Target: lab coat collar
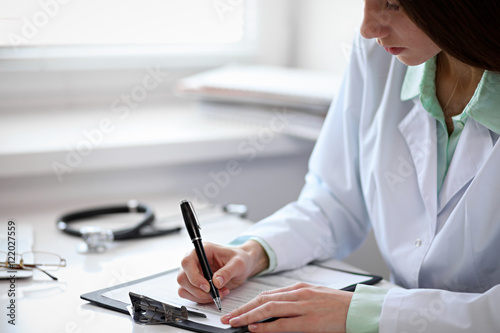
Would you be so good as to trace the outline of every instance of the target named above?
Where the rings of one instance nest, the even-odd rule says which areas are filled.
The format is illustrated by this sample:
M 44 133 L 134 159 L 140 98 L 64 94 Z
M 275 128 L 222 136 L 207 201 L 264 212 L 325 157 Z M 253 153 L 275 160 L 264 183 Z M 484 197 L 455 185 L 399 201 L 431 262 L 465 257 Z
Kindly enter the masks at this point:
M 439 202 L 437 212 L 441 211 L 457 192 L 470 182 L 491 151 L 493 145 L 493 141 L 488 129 L 500 135 L 500 73 L 485 71 L 473 96 L 464 110 L 470 117 L 462 133 L 445 177 L 439 196 Z M 413 99 L 415 107 L 400 124 L 400 130 L 405 138 L 415 163 L 420 189 L 424 188 L 423 184 L 430 180 L 429 171 L 437 173 L 437 153 L 435 149 L 437 137 L 435 118 L 444 122 L 441 108 L 436 101 L 434 80 L 436 68 L 436 56 L 421 65 L 408 67 L 404 80 L 401 92 L 402 101 Z M 428 159 L 431 155 L 424 155 L 424 158 L 415 158 L 423 152 L 418 145 L 419 141 L 421 147 L 426 142 L 433 142 L 434 151 L 429 150 L 428 153 L 436 158 L 436 164 L 425 171 L 420 170 L 434 163 L 432 159 Z M 433 214 L 430 195 L 422 193 L 423 198 L 430 213 Z M 426 128 L 418 129 L 419 123 L 426 124 Z M 429 128 L 433 128 L 432 133 L 428 133 Z M 432 115 L 433 119 L 422 114 Z M 419 135 L 418 139 L 411 136 Z M 462 163 L 458 164 L 459 159 Z
M 439 202 L 438 211 L 441 211 L 452 198 L 458 192 L 471 181 L 478 172 L 479 168 L 483 165 L 489 155 L 491 154 L 493 147 L 491 136 L 487 128 L 486 128 L 473 119 L 469 119 L 464 128 L 458 143 L 446 175 L 443 184 L 439 197 Z
M 471 118 L 467 121 L 446 175 L 438 200 L 437 189 L 437 140 L 436 121 L 423 107 L 418 97 L 413 98 L 415 104 L 413 108 L 399 124 L 398 128 L 407 143 L 415 168 L 421 196 L 434 227 L 437 220 L 437 215 L 454 196 L 458 192 L 471 181 L 490 154 L 493 148 L 493 144 L 489 130 Z
M 406 142 L 415 166 L 416 174 L 420 192 L 429 216 L 429 220 L 433 222 L 435 227 L 437 212 L 437 147 L 436 142 L 437 138 L 436 121 L 423 107 L 418 97 L 413 99 L 415 104 L 412 109 L 399 124 L 398 128 Z

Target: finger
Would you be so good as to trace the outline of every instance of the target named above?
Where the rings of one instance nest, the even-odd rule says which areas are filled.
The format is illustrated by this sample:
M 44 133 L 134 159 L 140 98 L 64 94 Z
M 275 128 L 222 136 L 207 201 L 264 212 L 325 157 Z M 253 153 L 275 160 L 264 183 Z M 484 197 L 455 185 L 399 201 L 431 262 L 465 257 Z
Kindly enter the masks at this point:
M 253 323 L 248 325 L 248 329 L 252 332 L 294 332 L 301 331 L 299 332 L 311 331 L 315 330 L 311 328 L 315 323 L 309 323 L 302 318 L 304 317 L 296 317 L 292 318 L 283 318 L 272 321 L 257 323 Z
M 195 289 L 194 293 L 187 289 L 188 288 L 179 287 L 178 290 L 178 295 L 182 298 L 184 298 L 197 303 L 205 304 L 209 304 L 213 302 L 213 300 L 211 296 L 211 294 L 207 293 L 198 294 L 199 289 Z M 231 291 L 227 288 L 223 288 L 219 290 L 220 299 L 224 299 L 230 292 Z
M 221 288 L 227 284 L 236 277 L 240 276 L 245 270 L 245 263 L 239 258 L 234 257 L 229 260 L 218 270 L 214 273 L 213 280 L 215 287 Z
M 229 320 L 229 324 L 234 327 L 244 326 L 262 321 L 271 318 L 283 318 L 294 317 L 302 315 L 303 310 L 298 302 L 288 302 L 272 301 L 253 309 L 248 312 L 241 315 L 233 318 Z
M 182 298 L 184 298 L 194 302 L 200 303 L 204 304 L 213 302 L 212 298 L 211 298 L 210 294 L 206 293 L 201 294 L 203 295 L 197 294 L 199 293 L 194 294 L 189 290 L 185 288 L 179 287 L 178 290 L 178 295 Z
M 204 277 L 201 271 L 200 265 L 196 255 L 193 250 L 192 252 L 183 258 L 181 262 L 181 265 L 183 269 L 180 273 L 184 273 L 187 279 L 179 281 L 181 276 L 181 274 L 178 275 L 178 282 L 181 286 L 186 287 L 192 292 L 195 290 L 184 284 L 188 283 L 195 287 L 200 289 L 205 292 L 209 292 L 210 288 L 208 281 Z
M 268 291 L 265 293 L 271 294 L 275 294 L 280 293 L 289 292 L 305 288 L 307 288 L 316 287 L 313 285 L 302 282 L 301 282 L 288 286 L 279 288 Z
M 184 273 L 180 273 L 177 278 L 179 285 L 178 293 L 180 297 L 186 298 L 193 301 L 201 303 L 205 303 L 211 300 L 210 294 L 199 288 L 193 285 L 189 282 L 187 277 Z
M 251 311 L 268 303 L 273 302 L 292 302 L 297 301 L 297 297 L 293 291 L 288 291 L 277 293 L 274 290 L 261 293 L 256 297 L 247 303 L 225 315 L 221 319 L 223 323 L 229 323 L 232 318 L 239 317 Z M 270 318 L 266 317 L 259 320 Z

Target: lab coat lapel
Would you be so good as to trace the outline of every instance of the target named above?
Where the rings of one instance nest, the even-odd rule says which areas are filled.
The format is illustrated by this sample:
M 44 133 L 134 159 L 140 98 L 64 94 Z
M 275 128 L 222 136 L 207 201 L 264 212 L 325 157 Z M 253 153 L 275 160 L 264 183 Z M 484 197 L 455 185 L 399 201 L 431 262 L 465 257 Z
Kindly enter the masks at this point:
M 420 192 L 428 213 L 430 221 L 435 225 L 437 208 L 437 168 L 436 121 L 423 107 L 419 99 L 414 98 L 415 105 L 405 118 L 399 123 L 398 128 L 406 142 L 414 164 Z
M 470 118 L 467 121 L 459 140 L 449 167 L 440 193 L 438 210 L 441 211 L 455 194 L 473 178 L 477 173 L 479 169 L 492 151 L 493 145 L 492 139 L 488 129 L 480 125 L 474 119 Z

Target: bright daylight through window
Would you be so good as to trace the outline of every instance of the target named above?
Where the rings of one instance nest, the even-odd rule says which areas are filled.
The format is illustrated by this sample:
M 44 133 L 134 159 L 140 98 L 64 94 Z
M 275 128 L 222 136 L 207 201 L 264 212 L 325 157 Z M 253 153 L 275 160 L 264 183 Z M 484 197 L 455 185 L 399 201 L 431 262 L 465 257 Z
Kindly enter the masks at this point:
M 0 0 L 0 41 L 0 46 L 4 48 L 13 47 L 17 50 L 22 50 L 26 46 L 126 46 L 147 45 L 164 46 L 172 48 L 214 45 L 223 46 L 242 44 L 250 38 L 250 16 L 254 1 L 232 0 L 98 0 L 26 0 L 20 1 Z

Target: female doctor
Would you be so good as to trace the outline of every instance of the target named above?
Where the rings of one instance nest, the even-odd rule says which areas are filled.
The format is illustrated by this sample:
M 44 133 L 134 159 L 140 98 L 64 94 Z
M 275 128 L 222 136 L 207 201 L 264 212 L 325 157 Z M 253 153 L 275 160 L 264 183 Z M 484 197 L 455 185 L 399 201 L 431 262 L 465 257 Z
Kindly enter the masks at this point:
M 403 287 L 388 291 L 372 286 L 358 285 L 354 293 L 301 284 L 265 293 L 222 318 L 223 322 L 235 326 L 248 325 L 251 332 L 277 332 L 288 331 L 321 332 L 345 331 L 356 332 L 500 332 L 500 200 L 500 147 L 496 145 L 500 131 L 500 4 L 495 0 L 366 0 L 360 38 L 355 41 L 350 62 L 338 99 L 331 109 L 310 160 L 306 183 L 298 199 L 254 226 L 235 241 L 232 247 L 207 244 L 206 251 L 214 271 L 214 283 L 223 297 L 252 275 L 295 268 L 312 261 L 334 257 L 342 259 L 361 244 L 372 227 L 381 252 L 391 271 L 393 282 Z M 180 296 L 198 302 L 212 302 L 195 254 L 191 253 L 184 258 L 178 278 Z M 280 317 L 275 322 L 256 323 L 270 317 Z

